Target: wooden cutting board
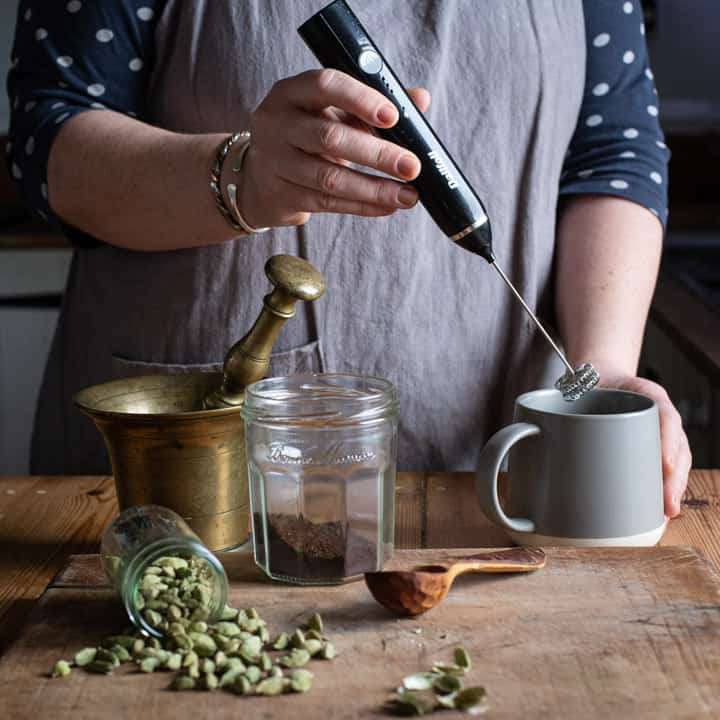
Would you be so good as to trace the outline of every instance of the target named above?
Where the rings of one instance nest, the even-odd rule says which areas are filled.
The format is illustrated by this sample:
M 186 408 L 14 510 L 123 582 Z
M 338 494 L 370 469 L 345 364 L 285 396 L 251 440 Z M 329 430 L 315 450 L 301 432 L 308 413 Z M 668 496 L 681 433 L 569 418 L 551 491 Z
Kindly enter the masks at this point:
M 669 547 L 644 549 L 549 549 L 547 567 L 530 575 L 460 577 L 442 606 L 416 619 L 397 619 L 375 604 L 362 582 L 319 589 L 270 584 L 244 554 L 223 556 L 232 583 L 231 602 L 239 607 L 256 606 L 274 633 L 292 629 L 313 612 L 320 612 L 339 654 L 333 662 L 312 662 L 316 684 L 308 695 L 244 698 L 225 693 L 178 693 L 165 690 L 172 674 L 141 675 L 125 668 L 112 677 L 93 676 L 75 670 L 69 678 L 48 679 L 47 672 L 57 658 L 69 658 L 77 650 L 126 625 L 119 603 L 105 584 L 96 556 L 75 556 L 42 597 L 0 664 L 0 717 L 4 719 L 105 720 L 265 718 L 382 718 L 380 708 L 404 675 L 428 668 L 436 660 L 450 660 L 454 646 L 464 644 L 474 660 L 468 683 L 485 685 L 492 706 L 488 718 L 720 718 L 720 576 L 695 548 Z M 421 563 L 478 550 L 421 550 L 397 552 L 393 567 Z M 462 717 L 459 713 L 445 712 L 442 717 Z

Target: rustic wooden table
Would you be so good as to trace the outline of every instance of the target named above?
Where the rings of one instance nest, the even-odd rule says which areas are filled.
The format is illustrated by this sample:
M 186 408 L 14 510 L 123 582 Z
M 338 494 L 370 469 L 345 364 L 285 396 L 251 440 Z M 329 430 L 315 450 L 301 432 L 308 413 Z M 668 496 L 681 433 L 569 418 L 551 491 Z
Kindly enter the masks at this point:
M 282 593 L 255 568 L 248 552 L 222 555 L 229 576 L 231 604 L 258 606 L 271 627 L 288 629 L 311 610 L 321 612 L 340 651 L 336 661 L 316 669 L 316 687 L 304 697 L 286 695 L 267 704 L 262 697 L 239 699 L 230 693 L 166 693 L 169 677 L 162 673 L 140 678 L 130 665 L 115 673 L 112 681 L 76 671 L 67 681 L 50 680 L 46 670 L 58 659 L 96 641 L 126 622 L 114 592 L 107 585 L 96 552 L 101 532 L 117 508 L 111 478 L 0 478 L 0 719 L 53 718 L 60 720 L 93 720 L 100 716 L 121 720 L 142 716 L 170 720 L 184 714 L 202 719 L 231 720 L 240 712 L 259 717 L 375 718 L 401 676 L 418 671 L 462 643 L 474 658 L 471 682 L 487 685 L 493 719 L 510 720 L 519 717 L 600 720 L 607 717 L 657 718 L 720 718 L 720 471 L 694 471 L 681 517 L 671 523 L 660 548 L 568 549 L 547 548 L 547 568 L 528 575 L 460 578 L 443 604 L 423 617 L 397 619 L 375 604 L 362 583 L 320 588 L 283 586 Z M 506 536 L 484 520 L 475 499 L 470 474 L 405 474 L 398 477 L 397 546 L 435 549 L 398 551 L 393 561 L 401 566 L 434 562 L 450 549 L 508 545 Z
M 0 477 L 0 654 L 6 648 L 21 620 L 44 591 L 70 554 L 97 552 L 102 531 L 118 509 L 111 477 L 36 477 Z M 511 544 L 504 532 L 490 524 L 482 514 L 474 494 L 471 474 L 447 474 L 399 473 L 397 485 L 396 542 L 398 548 L 416 548 L 491 547 Z M 715 565 L 720 569 L 720 470 L 694 470 L 691 474 L 681 516 L 670 523 L 661 545 L 690 545 L 702 549 Z

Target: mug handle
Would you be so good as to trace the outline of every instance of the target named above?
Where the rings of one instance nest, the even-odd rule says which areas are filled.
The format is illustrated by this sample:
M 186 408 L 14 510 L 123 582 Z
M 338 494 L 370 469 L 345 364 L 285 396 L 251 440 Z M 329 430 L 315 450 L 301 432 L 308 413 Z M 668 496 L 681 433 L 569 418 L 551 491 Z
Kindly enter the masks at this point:
M 539 435 L 541 431 L 539 427 L 533 424 L 522 422 L 518 422 L 503 428 L 494 434 L 482 449 L 475 477 L 475 488 L 483 511 L 490 520 L 507 530 L 530 533 L 535 531 L 535 524 L 532 520 L 525 518 L 511 518 L 506 515 L 501 506 L 498 495 L 498 473 L 505 457 L 515 443 L 529 436 Z

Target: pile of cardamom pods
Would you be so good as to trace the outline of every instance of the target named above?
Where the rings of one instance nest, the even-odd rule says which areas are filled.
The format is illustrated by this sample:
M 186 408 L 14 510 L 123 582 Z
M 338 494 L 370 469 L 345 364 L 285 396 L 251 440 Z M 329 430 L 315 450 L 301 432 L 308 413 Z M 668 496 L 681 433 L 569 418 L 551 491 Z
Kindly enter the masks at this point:
M 312 685 L 313 673 L 304 667 L 313 659 L 331 660 L 335 654 L 334 647 L 323 634 L 323 623 L 319 614 L 313 614 L 305 625 L 290 634 L 282 633 L 272 642 L 265 622 L 254 608 L 243 610 L 226 607 L 219 621 L 209 624 L 210 581 L 201 560 L 187 557 L 164 557 L 146 569 L 138 586 L 139 603 L 146 621 L 164 634 L 162 638 L 147 637 L 134 629 L 126 634 L 110 636 L 97 647 L 88 647 L 78 651 L 72 661 L 60 660 L 53 666 L 52 677 L 69 676 L 73 665 L 91 673 L 110 674 L 123 663 L 134 662 L 140 672 L 148 673 L 165 670 L 176 672 L 170 687 L 177 690 L 212 690 L 222 688 L 240 695 L 277 695 L 287 692 L 307 692 Z
M 471 660 L 465 648 L 459 647 L 454 650 L 454 663 L 435 662 L 431 671 L 415 673 L 404 678 L 401 686 L 396 690 L 397 696 L 386 703 L 386 710 L 398 715 L 426 715 L 436 710 L 447 709 L 461 710 L 470 714 L 477 715 L 485 713 L 489 708 L 486 691 L 483 687 L 464 687 L 463 677 L 471 668 Z

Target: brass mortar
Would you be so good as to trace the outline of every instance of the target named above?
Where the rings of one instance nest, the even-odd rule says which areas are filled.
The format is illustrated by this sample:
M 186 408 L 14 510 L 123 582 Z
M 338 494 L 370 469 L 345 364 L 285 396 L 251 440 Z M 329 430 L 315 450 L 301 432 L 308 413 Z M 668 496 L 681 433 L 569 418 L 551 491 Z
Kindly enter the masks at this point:
M 211 550 L 224 550 L 240 546 L 248 538 L 250 518 L 244 427 L 240 413 L 246 386 L 264 377 L 268 367 L 272 345 L 284 322 L 295 315 L 295 305 L 298 300 L 311 301 L 321 296 L 324 290 L 323 276 L 308 262 L 292 256 L 276 255 L 267 262 L 264 270 L 275 289 L 264 298 L 263 308 L 250 331 L 227 352 L 222 373 L 194 373 L 170 375 L 154 375 L 117 380 L 84 389 L 75 395 L 74 404 L 92 419 L 103 436 L 110 456 L 120 509 L 143 504 L 165 505 L 180 514 Z

